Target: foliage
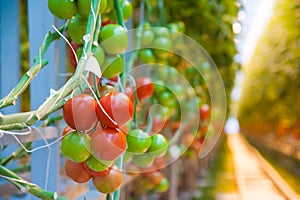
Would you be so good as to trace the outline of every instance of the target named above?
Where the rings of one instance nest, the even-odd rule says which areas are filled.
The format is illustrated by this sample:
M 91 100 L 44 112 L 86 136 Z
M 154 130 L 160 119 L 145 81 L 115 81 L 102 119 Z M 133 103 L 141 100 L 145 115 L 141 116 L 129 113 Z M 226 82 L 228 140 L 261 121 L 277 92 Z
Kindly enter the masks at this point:
M 199 42 L 212 58 L 219 69 L 223 79 L 227 95 L 228 104 L 229 106 L 230 94 L 234 83 L 235 71 L 235 67 L 233 63 L 233 58 L 236 53 L 236 48 L 234 42 L 234 34 L 232 30 L 232 24 L 236 18 L 238 8 L 234 0 L 227 1 L 223 0 L 199 0 L 177 1 L 165 0 L 168 21 L 183 21 L 186 25 L 186 31 L 187 35 L 193 38 L 198 42 Z
M 275 131 L 279 134 L 284 134 L 289 131 L 298 131 L 300 119 L 300 96 L 298 95 L 300 91 L 300 81 L 299 77 L 300 69 L 300 17 L 299 13 L 300 5 L 299 1 L 295 0 L 278 0 L 275 7 L 273 16 L 263 35 L 260 39 L 252 59 L 246 71 L 246 75 L 242 89 L 243 93 L 241 97 L 239 108 L 239 118 L 242 128 L 250 132 L 264 133 L 270 131 Z

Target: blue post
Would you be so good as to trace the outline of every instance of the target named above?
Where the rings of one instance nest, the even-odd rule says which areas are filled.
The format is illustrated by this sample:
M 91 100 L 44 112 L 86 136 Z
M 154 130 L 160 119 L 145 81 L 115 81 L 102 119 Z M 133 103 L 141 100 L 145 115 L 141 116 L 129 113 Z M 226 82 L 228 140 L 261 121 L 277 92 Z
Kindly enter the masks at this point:
M 49 148 L 42 149 L 32 153 L 31 160 L 31 181 L 44 189 L 51 191 L 59 191 L 59 162 L 58 145 L 52 145 L 49 152 Z M 42 42 L 45 35 L 49 30 L 53 31 L 52 26 L 55 22 L 55 19 L 48 9 L 47 0 L 30 0 L 28 3 L 28 18 L 30 50 L 30 58 L 31 66 L 33 63 L 33 59 L 38 53 L 39 46 Z M 34 110 L 38 108 L 50 94 L 50 89 L 56 89 L 56 85 L 55 54 L 55 45 L 51 44 L 45 57 L 50 63 L 42 69 L 38 75 L 33 81 L 31 85 L 30 98 L 31 96 L 31 110 Z M 35 148 L 42 145 L 45 145 L 44 141 L 38 141 L 33 143 L 32 148 Z M 50 159 L 49 166 L 47 166 L 48 157 Z M 48 140 L 49 143 L 54 141 L 52 140 Z M 45 180 L 49 181 L 45 185 Z M 38 198 L 32 197 L 33 200 Z

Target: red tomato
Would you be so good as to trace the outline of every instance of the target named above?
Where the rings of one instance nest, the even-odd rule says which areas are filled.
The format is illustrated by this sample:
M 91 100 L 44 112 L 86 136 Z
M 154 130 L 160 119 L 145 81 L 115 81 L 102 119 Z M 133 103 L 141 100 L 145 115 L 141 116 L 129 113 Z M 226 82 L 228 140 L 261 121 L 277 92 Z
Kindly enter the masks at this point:
M 81 163 L 73 162 L 69 160 L 66 160 L 65 165 L 65 169 L 67 176 L 71 178 L 74 181 L 78 183 L 84 183 L 88 181 L 91 177 L 91 176 L 84 168 L 83 164 Z
M 114 160 L 120 156 L 126 149 L 126 137 L 124 133 L 120 130 L 109 128 L 104 128 L 101 130 L 97 130 L 92 134 L 91 143 L 91 148 L 93 155 L 99 159 L 109 161 Z
M 141 100 L 146 99 L 152 96 L 154 91 L 154 85 L 151 79 L 147 77 L 141 77 L 136 80 L 136 90 L 137 96 L 139 101 L 143 101 Z M 128 87 L 126 87 L 125 93 L 129 96 L 132 101 L 134 101 L 134 92 L 132 88 Z
M 121 185 L 122 181 L 122 174 L 120 170 L 115 167 L 109 172 L 109 174 L 105 176 L 104 177 L 100 176 L 93 177 L 93 183 L 95 187 L 99 192 L 104 193 L 111 193 L 118 189 Z
M 86 163 L 85 161 L 83 164 L 84 169 L 88 172 L 87 173 L 94 177 L 101 176 L 103 177 L 108 175 L 112 169 L 113 166 L 112 166 L 105 170 L 98 172 L 94 170 L 91 169 Z
M 151 97 L 154 91 L 154 85 L 151 79 L 147 77 L 141 77 L 143 78 L 138 78 L 136 81 L 136 87 L 138 99 L 141 101 L 143 99 L 145 99 Z
M 102 110 L 98 104 L 97 107 L 97 116 L 100 122 L 104 125 L 108 127 L 113 128 L 121 127 L 127 123 L 131 118 L 133 114 L 133 106 L 131 101 L 128 96 L 124 94 L 119 92 L 113 91 L 100 98 L 100 103 L 103 108 Z M 103 111 L 103 109 L 104 109 L 111 119 L 115 121 L 117 123 L 113 123 L 107 116 Z
M 71 65 L 75 68 L 76 68 L 77 64 L 75 56 L 71 48 L 71 47 L 68 46 L 67 49 L 68 54 Z M 73 41 L 72 40 L 71 45 L 73 48 L 76 54 L 77 48 L 78 50 L 79 45 Z
M 205 120 L 209 118 L 210 116 L 210 106 L 207 104 L 203 104 L 200 108 L 200 118 L 201 120 Z
M 97 121 L 96 110 L 96 106 L 98 105 L 95 99 L 89 95 L 85 94 L 79 94 L 68 100 L 65 104 L 63 108 L 63 116 L 66 123 L 72 128 L 80 131 L 87 130 L 93 127 L 94 125 Z

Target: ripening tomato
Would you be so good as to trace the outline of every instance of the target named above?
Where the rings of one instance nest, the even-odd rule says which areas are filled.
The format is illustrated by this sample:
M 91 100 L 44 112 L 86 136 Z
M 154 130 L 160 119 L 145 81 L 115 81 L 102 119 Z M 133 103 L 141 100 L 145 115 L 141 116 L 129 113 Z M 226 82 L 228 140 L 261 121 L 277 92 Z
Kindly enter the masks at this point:
M 61 19 L 68 19 L 72 17 L 76 14 L 77 10 L 76 2 L 73 0 L 48 0 L 48 7 L 52 14 Z
M 112 171 L 111 169 L 108 175 L 104 176 L 105 177 L 99 176 L 93 177 L 93 183 L 95 187 L 99 192 L 107 194 L 107 193 L 111 193 L 115 191 L 121 186 L 122 180 L 122 174 L 120 170 L 116 167 L 113 167 Z
M 67 101 L 63 107 L 63 116 L 66 123 L 72 128 L 80 131 L 87 130 L 93 127 L 97 121 L 96 109 L 97 105 L 98 105 L 96 100 L 91 96 L 86 94 L 78 94 L 72 98 Z
M 82 163 L 75 162 L 68 160 L 66 160 L 65 165 L 65 169 L 66 175 L 72 179 L 74 181 L 78 183 L 84 183 L 88 181 L 91 177 L 91 176 L 84 168 Z
M 62 154 L 68 159 L 74 162 L 82 162 L 86 160 L 90 157 L 90 151 L 88 150 L 88 146 L 90 142 L 90 137 L 86 134 L 75 131 L 68 134 L 62 139 L 61 148 Z
M 151 171 L 153 172 L 149 172 L 145 173 L 146 178 L 150 181 L 148 182 L 150 182 L 155 185 L 157 185 L 161 182 L 164 177 L 163 173 L 160 171 Z
M 107 161 L 111 161 L 117 159 L 126 149 L 126 137 L 124 133 L 121 130 L 117 129 L 108 128 L 104 128 L 101 130 L 99 129 L 94 132 L 93 132 L 90 143 L 93 156 L 94 156 L 98 159 L 104 160 Z
M 165 176 L 157 186 L 155 186 L 154 190 L 157 192 L 162 192 L 160 193 L 165 192 L 168 190 L 169 186 L 169 182 L 167 178 Z
M 99 36 L 100 44 L 103 48 L 106 53 L 109 54 L 119 54 L 124 53 L 128 46 L 128 38 L 126 30 L 121 26 L 116 24 L 111 24 L 104 26 L 100 31 Z
M 114 128 L 121 127 L 124 125 L 132 118 L 133 114 L 133 106 L 131 101 L 128 96 L 123 93 L 119 92 L 113 91 L 100 98 L 100 103 L 103 109 L 98 105 L 96 110 L 97 112 L 97 116 L 100 122 L 104 125 L 108 127 Z M 109 116 L 109 117 L 117 123 L 115 124 L 113 123 L 104 112 L 103 110 L 104 109 Z

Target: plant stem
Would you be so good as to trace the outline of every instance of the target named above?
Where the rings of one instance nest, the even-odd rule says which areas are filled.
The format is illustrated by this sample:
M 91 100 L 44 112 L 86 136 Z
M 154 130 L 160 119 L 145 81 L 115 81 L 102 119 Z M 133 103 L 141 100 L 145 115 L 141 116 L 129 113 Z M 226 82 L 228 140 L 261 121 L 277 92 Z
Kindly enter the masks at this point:
M 3 108 L 11 105 L 15 105 L 16 102 L 19 95 L 21 95 L 26 89 L 30 83 L 42 68 L 48 64 L 48 60 L 44 60 L 44 56 L 48 48 L 52 42 L 60 38 L 60 35 L 56 32 L 52 33 L 48 32 L 44 38 L 42 44 L 39 49 L 39 53 L 40 54 L 35 57 L 33 66 L 25 73 L 17 84 L 10 92 L 7 96 L 1 99 L 0 100 L 0 108 Z M 66 28 L 67 23 L 66 22 L 59 30 L 62 32 L 64 32 Z
M 43 190 L 41 188 L 34 184 L 28 182 L 20 177 L 16 174 L 5 167 L 1 165 L 0 166 L 0 175 L 9 182 L 11 183 L 23 192 L 25 192 L 24 189 L 31 194 L 35 196 L 44 200 L 51 200 L 53 199 L 64 200 L 67 198 L 63 197 L 57 197 L 57 195 L 55 192 L 51 192 Z
M 19 147 L 18 149 L 9 156 L 5 158 L 2 161 L 1 159 L 0 165 L 6 166 L 8 164 L 13 160 L 19 157 L 24 152 L 24 148 L 23 147 Z M 25 143 L 24 146 L 26 149 L 30 148 L 31 144 L 31 142 L 27 142 L 29 143 Z

